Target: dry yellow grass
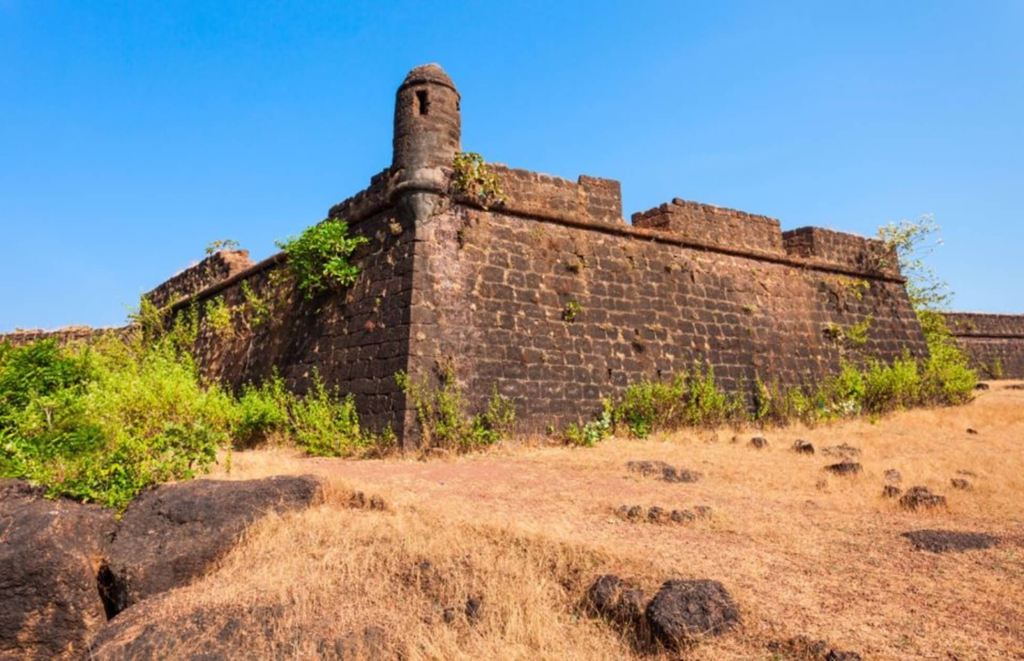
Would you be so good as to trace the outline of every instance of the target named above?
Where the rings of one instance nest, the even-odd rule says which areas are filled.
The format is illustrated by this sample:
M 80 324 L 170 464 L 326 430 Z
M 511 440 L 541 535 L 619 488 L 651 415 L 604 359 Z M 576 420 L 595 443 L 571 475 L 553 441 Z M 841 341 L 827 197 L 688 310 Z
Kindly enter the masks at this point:
M 327 644 L 370 626 L 381 627 L 391 650 L 402 649 L 408 659 L 618 659 L 636 656 L 628 644 L 602 623 L 580 616 L 576 605 L 595 575 L 610 571 L 638 579 L 650 594 L 667 578 L 709 578 L 721 581 L 739 602 L 744 622 L 741 630 L 701 644 L 689 659 L 770 659 L 767 642 L 803 634 L 874 659 L 1024 659 L 1024 390 L 1008 390 L 1002 382 L 964 407 L 899 413 L 874 423 L 860 421 L 813 429 L 767 430 L 770 448 L 759 451 L 746 446 L 754 431 L 676 434 L 642 441 L 613 439 L 594 448 L 522 447 L 429 462 L 404 459 L 365 461 L 307 459 L 285 449 L 234 453 L 229 480 L 284 473 L 317 473 L 329 477 L 332 493 L 323 505 L 296 515 L 269 518 L 254 527 L 216 572 L 160 601 L 135 619 L 140 626 L 199 611 L 227 616 L 257 607 L 275 608 L 270 637 L 257 633 L 260 625 L 242 616 L 244 634 L 234 644 L 239 657 L 320 658 Z M 939 555 L 912 550 L 900 533 L 922 527 L 987 532 L 1003 539 L 995 549 Z M 886 468 L 902 472 L 902 486 L 925 485 L 949 498 L 947 510 L 912 513 L 881 497 Z M 621 504 L 682 508 L 708 504 L 713 518 L 684 525 L 634 524 L 614 518 L 612 509 Z M 846 443 L 862 450 L 863 473 L 850 477 L 829 476 L 822 467 L 839 459 L 794 454 L 789 445 L 803 437 L 819 448 Z M 652 458 L 704 473 L 695 484 L 671 484 L 626 472 L 626 461 Z M 383 495 L 389 505 L 387 513 L 347 508 L 348 489 Z M 482 596 L 483 620 L 473 626 L 460 614 L 446 625 L 442 611 Z M 949 488 L 959 469 L 976 473 L 970 492 Z M 176 649 L 179 658 L 197 650 Z

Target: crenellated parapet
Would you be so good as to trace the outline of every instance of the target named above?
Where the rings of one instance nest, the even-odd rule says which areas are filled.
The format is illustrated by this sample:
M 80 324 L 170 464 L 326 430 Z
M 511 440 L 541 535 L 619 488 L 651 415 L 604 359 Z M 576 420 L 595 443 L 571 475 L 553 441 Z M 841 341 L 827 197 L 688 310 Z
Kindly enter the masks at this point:
M 779 220 L 769 217 L 721 207 L 674 198 L 671 203 L 667 203 L 646 211 L 632 214 L 633 227 L 663 231 L 693 242 L 733 249 L 746 249 L 758 252 L 785 254 Z
M 894 249 L 883 241 L 817 227 L 803 227 L 782 233 L 784 247 L 788 255 L 801 257 L 861 271 L 866 274 L 882 274 L 899 278 L 900 272 L 898 259 Z

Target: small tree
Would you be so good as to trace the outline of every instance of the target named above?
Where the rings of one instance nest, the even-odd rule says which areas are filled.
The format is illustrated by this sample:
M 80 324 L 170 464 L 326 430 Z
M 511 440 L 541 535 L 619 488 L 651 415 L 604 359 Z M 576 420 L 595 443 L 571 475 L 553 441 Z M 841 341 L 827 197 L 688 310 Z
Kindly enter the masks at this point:
M 927 310 L 938 311 L 946 310 L 953 297 L 953 293 L 946 282 L 938 278 L 931 266 L 926 263 L 926 259 L 935 249 L 943 244 L 943 239 L 939 235 L 940 229 L 931 214 L 925 214 L 915 221 L 903 220 L 896 223 L 891 222 L 879 228 L 878 237 L 894 249 L 902 272 L 907 281 L 906 288 L 915 311 Z
M 897 223 L 889 223 L 879 228 L 878 237 L 895 250 L 902 273 L 906 279 L 906 289 L 912 306 L 921 325 L 929 351 L 929 358 L 926 366 L 925 379 L 936 399 L 949 403 L 968 401 L 978 377 L 969 366 L 969 361 L 947 327 L 943 311 L 947 310 L 954 295 L 947 283 L 938 277 L 925 259 L 944 241 L 938 236 L 940 228 L 929 213 L 914 221 L 903 220 Z

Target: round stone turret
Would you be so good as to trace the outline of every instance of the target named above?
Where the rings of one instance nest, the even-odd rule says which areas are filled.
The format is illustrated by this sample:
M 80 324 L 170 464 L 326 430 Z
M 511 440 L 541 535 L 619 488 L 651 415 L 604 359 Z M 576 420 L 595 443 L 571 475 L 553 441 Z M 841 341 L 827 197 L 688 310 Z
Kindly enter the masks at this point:
M 429 178 L 434 178 L 425 172 L 418 176 L 416 171 L 427 171 L 438 168 L 450 168 L 454 157 L 461 149 L 460 96 L 449 76 L 437 64 L 425 64 L 411 70 L 397 91 L 394 121 L 393 156 L 392 171 L 404 170 L 403 180 L 418 179 L 425 175 Z

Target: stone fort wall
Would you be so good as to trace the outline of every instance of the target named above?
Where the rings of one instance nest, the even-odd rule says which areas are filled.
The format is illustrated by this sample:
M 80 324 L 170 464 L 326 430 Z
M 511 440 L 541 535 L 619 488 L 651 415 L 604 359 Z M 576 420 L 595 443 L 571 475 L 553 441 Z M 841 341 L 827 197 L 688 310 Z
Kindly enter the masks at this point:
M 989 314 L 979 313 L 945 313 L 945 317 L 947 325 L 982 377 L 1016 379 L 1024 379 L 1024 315 Z
M 574 181 L 496 165 L 492 169 L 508 199 L 491 205 L 453 185 L 452 158 L 460 149 L 459 93 L 440 67 L 429 65 L 411 71 L 396 95 L 394 157 L 392 165 L 371 179 L 369 187 L 328 211 L 371 241 L 353 256 L 363 273 L 347 291 L 305 299 L 288 281 L 283 253 L 254 264 L 242 251 L 217 253 L 153 290 L 149 298 L 175 315 L 193 309 L 202 321 L 195 351 L 204 373 L 237 388 L 279 373 L 294 390 L 305 392 L 317 374 L 327 385 L 353 394 L 364 425 L 378 431 L 390 426 L 404 444 L 419 440 L 414 411 L 394 379 L 398 371 L 436 383 L 439 367 L 452 367 L 473 408 L 481 410 L 494 390 L 516 399 L 520 430 L 534 431 L 591 416 L 605 397 L 640 379 L 667 379 L 696 365 L 710 365 L 724 387 L 748 393 L 757 379 L 789 385 L 813 382 L 839 369 L 841 355 L 855 351 L 889 360 L 907 351 L 923 357 L 927 350 L 893 257 L 876 241 L 816 227 L 783 232 L 776 219 L 679 199 L 623 220 L 619 182 L 582 175 Z M 858 349 L 845 344 L 841 335 L 856 324 L 867 328 L 867 342 Z M 213 324 L 209 314 L 218 307 L 230 310 L 230 324 Z M 1018 359 L 1006 354 L 1003 369 L 1015 371 Z
M 812 382 L 839 370 L 842 345 L 835 332 L 867 322 L 868 342 L 857 351 L 891 361 L 905 350 L 924 356 L 927 350 L 900 277 L 880 242 L 812 227 L 783 233 L 775 219 L 679 200 L 633 216 L 632 226 L 622 222 L 617 182 L 581 177 L 578 183 L 496 166 L 509 201 L 489 210 L 464 197 L 417 228 L 417 245 L 422 247 L 422 263 L 414 280 L 414 331 L 409 364 L 416 373 L 427 373 L 436 363 L 450 364 L 480 407 L 494 389 L 520 402 L 521 418 L 532 432 L 599 411 L 601 399 L 640 379 L 665 380 L 698 364 L 713 366 L 717 380 L 729 390 L 751 391 L 757 379 L 791 385 Z

